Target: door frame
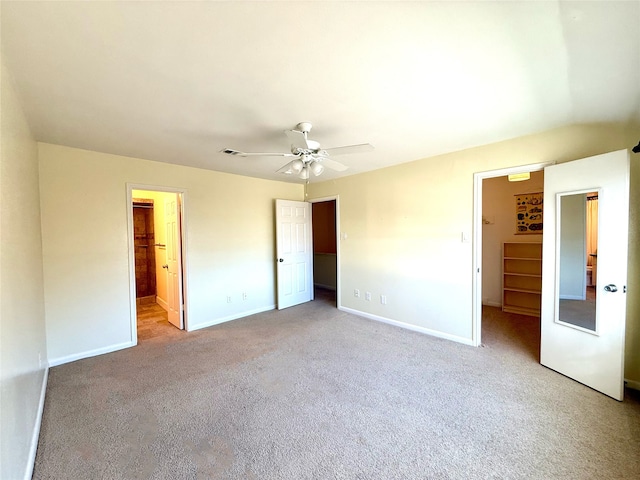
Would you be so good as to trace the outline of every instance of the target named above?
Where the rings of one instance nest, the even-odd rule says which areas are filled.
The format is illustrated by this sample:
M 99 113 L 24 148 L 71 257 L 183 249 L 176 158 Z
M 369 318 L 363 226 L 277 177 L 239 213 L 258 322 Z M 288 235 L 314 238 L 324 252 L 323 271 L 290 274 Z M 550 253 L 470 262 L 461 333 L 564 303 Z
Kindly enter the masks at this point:
M 473 269 L 472 292 L 472 346 L 481 346 L 482 306 L 482 273 L 483 255 L 482 234 L 483 230 L 482 215 L 483 180 L 491 178 L 507 176 L 511 174 L 539 171 L 544 170 L 545 167 L 555 164 L 557 162 L 546 162 L 540 163 L 510 167 L 488 171 L 474 173 L 474 190 L 473 231 L 472 264 Z
M 181 242 L 181 254 L 182 282 L 181 286 L 183 294 L 183 314 L 184 330 L 189 332 L 188 315 L 188 310 L 187 260 L 187 238 L 186 230 L 187 221 L 185 204 L 187 203 L 187 190 L 182 188 L 164 186 L 133 183 L 126 182 L 126 191 L 128 246 L 129 280 L 130 313 L 131 341 L 132 345 L 138 345 L 137 330 L 137 315 L 136 292 L 134 236 L 133 219 L 133 190 L 144 190 L 180 194 L 180 209 L 179 213 L 181 226 L 180 230 Z
M 340 285 L 341 281 L 340 266 L 341 265 L 340 258 L 340 246 L 341 242 L 340 223 L 340 199 L 339 195 L 322 197 L 310 199 L 306 200 L 310 203 L 317 203 L 331 201 L 335 201 L 335 212 L 336 234 L 336 308 L 341 310 L 341 292 Z

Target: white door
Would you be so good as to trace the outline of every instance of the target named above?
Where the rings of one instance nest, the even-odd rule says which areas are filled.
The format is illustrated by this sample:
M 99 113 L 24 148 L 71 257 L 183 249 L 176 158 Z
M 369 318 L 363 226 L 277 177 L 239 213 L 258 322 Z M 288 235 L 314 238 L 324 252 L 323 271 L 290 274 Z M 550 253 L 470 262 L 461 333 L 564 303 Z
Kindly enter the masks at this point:
M 300 304 L 311 300 L 313 296 L 312 249 L 311 212 L 310 203 L 284 200 L 276 200 L 277 284 L 277 308 L 281 309 Z
M 541 363 L 546 366 L 618 400 L 623 400 L 624 350 L 629 199 L 629 153 L 623 150 L 545 168 L 544 190 L 543 278 L 541 324 Z M 598 193 L 598 246 L 597 255 L 598 275 L 597 286 L 588 292 L 584 300 L 573 298 L 568 286 L 572 283 L 584 284 L 584 279 L 573 280 L 586 269 L 584 246 L 586 235 L 583 228 L 576 228 L 577 205 L 585 205 L 583 198 L 592 193 Z
M 182 286 L 181 234 L 180 223 L 180 213 L 179 194 L 169 195 L 165 200 L 166 249 L 166 263 L 164 267 L 167 269 L 167 289 L 168 321 L 178 328 L 183 329 Z

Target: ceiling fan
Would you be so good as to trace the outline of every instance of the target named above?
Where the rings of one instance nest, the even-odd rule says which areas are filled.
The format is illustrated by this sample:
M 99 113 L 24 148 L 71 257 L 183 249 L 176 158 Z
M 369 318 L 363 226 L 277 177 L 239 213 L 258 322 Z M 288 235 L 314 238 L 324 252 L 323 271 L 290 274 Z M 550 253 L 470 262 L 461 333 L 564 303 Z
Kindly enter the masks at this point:
M 227 148 L 221 150 L 222 153 L 244 157 L 253 156 L 276 156 L 295 158 L 276 172 L 288 175 L 297 174 L 302 180 L 308 180 L 312 172 L 316 177 L 323 173 L 325 167 L 338 171 L 345 171 L 348 167 L 329 158 L 332 155 L 337 155 L 366 152 L 375 148 L 369 143 L 322 149 L 319 143 L 308 138 L 308 134 L 312 128 L 312 124 L 308 122 L 301 122 L 296 125 L 295 129 L 284 131 L 291 144 L 291 153 L 249 153 Z

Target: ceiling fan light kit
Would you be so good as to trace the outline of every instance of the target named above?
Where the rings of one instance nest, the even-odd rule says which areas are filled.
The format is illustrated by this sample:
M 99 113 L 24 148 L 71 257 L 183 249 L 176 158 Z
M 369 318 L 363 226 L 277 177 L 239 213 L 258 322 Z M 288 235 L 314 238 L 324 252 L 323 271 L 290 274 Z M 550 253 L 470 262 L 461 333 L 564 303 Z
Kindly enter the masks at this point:
M 297 157 L 276 171 L 288 175 L 296 174 L 303 180 L 308 180 L 311 172 L 315 176 L 319 176 L 328 168 L 338 171 L 345 171 L 348 167 L 329 158 L 331 154 L 338 155 L 363 152 L 373 150 L 373 146 L 369 144 L 352 145 L 327 149 L 321 149 L 319 142 L 308 139 L 308 134 L 313 126 L 310 122 L 299 122 L 295 129 L 283 131 L 291 143 L 291 153 L 251 153 L 225 148 L 221 152 L 229 155 L 245 157 L 252 156 L 270 156 Z
M 317 176 L 321 175 L 324 171 L 324 166 L 320 163 L 318 161 L 314 161 L 316 162 L 311 163 L 309 168 L 315 176 Z
M 291 169 L 293 173 L 300 174 L 304 167 L 304 164 L 302 160 L 298 159 L 297 159 L 291 162 Z

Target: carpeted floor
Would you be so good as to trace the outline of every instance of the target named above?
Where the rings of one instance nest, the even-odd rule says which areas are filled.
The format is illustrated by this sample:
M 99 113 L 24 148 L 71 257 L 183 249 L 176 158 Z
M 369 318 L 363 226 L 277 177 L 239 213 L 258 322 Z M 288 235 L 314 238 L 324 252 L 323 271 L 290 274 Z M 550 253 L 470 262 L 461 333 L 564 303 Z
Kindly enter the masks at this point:
M 640 469 L 640 397 L 631 391 L 621 404 L 539 365 L 536 342 L 540 339 L 536 318 L 502 314 L 501 310 L 487 307 L 483 318 L 483 348 L 469 347 L 353 316 L 333 308 L 326 297 L 282 311 L 272 311 L 184 335 L 150 338 L 134 348 L 51 368 L 34 475 L 36 479 L 398 479 L 611 479 L 636 478 Z

